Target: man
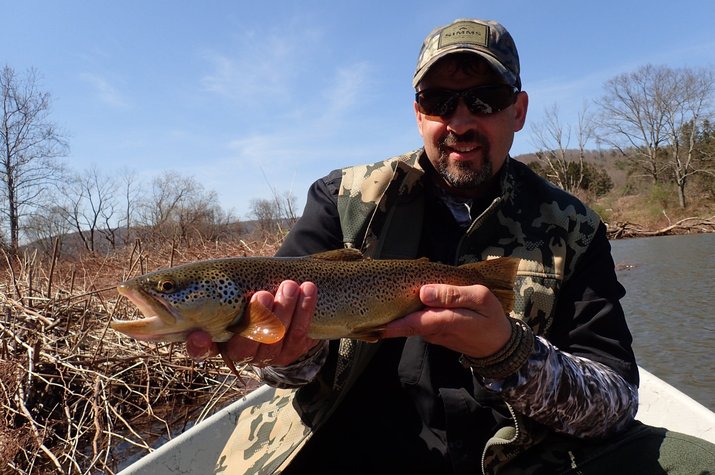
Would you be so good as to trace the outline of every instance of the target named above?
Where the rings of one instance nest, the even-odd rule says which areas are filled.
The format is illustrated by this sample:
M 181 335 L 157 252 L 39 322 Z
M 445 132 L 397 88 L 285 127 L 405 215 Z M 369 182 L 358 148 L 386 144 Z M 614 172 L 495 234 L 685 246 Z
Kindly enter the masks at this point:
M 519 58 L 508 30 L 494 21 L 459 20 L 430 32 L 423 45 L 413 80 L 417 124 L 424 148 L 375 164 L 335 171 L 311 186 L 305 211 L 278 253 L 296 257 L 342 247 L 357 247 L 373 258 L 423 258 L 456 265 L 506 255 L 521 257 L 514 310 L 508 317 L 494 295 L 484 286 L 459 287 L 435 284 L 422 287 L 420 297 L 427 308 L 387 325 L 377 345 L 350 340 L 319 342 L 307 338 L 306 332 L 319 290 L 311 283 L 284 282 L 275 296 L 262 291 L 253 296 L 289 325 L 287 337 L 276 345 L 261 345 L 236 336 L 221 350 L 233 360 L 253 360 L 268 385 L 299 388 L 292 403 L 308 433 L 300 451 L 286 450 L 284 473 L 604 473 L 656 473 L 671 463 L 687 473 L 704 473 L 715 461 L 715 449 L 692 439 L 636 424 L 638 370 L 631 347 L 631 338 L 619 301 L 625 291 L 617 281 L 603 222 L 580 201 L 547 183 L 508 155 L 514 136 L 525 124 L 529 96 L 521 89 Z M 194 357 L 217 352 L 217 348 L 198 332 L 188 341 L 188 350 Z

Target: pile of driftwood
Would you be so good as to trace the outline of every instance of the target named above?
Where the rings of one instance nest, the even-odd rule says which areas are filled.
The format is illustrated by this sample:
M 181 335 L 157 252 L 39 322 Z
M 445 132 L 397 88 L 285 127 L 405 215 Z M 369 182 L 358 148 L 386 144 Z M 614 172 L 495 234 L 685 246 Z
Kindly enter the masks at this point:
M 111 318 L 131 318 L 137 311 L 114 291 L 116 284 L 125 278 L 170 265 L 218 255 L 246 255 L 246 248 L 199 250 L 181 253 L 176 248 L 151 254 L 136 246 L 122 255 L 107 257 L 90 256 L 67 261 L 54 256 L 43 260 L 36 254 L 13 257 L 0 255 L 0 340 L 0 473 L 112 473 L 244 394 L 257 385 L 249 371 L 240 383 L 218 358 L 199 364 L 188 358 L 182 344 L 139 343 L 108 328 Z
M 657 229 L 649 229 L 637 224 L 626 222 L 621 222 L 609 223 L 608 230 L 608 235 L 610 239 L 657 236 L 681 234 L 710 233 L 715 232 L 715 216 L 708 218 L 692 217 L 683 219 L 664 227 Z

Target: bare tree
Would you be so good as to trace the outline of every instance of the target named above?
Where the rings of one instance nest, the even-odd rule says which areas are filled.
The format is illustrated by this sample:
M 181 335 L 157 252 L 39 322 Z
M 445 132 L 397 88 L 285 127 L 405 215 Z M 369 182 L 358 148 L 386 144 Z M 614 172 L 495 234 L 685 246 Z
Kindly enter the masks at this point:
M 122 235 L 123 243 L 126 244 L 132 241 L 132 227 L 140 221 L 138 214 L 143 193 L 143 188 L 138 180 L 136 172 L 127 168 L 120 170 L 119 176 L 120 184 L 118 185 L 121 192 L 122 214 L 118 222 L 119 226 L 124 228 Z
M 97 234 L 102 234 L 114 249 L 117 225 L 115 217 L 117 184 L 111 177 L 101 172 L 97 167 L 93 166 L 73 178 L 67 188 L 68 205 L 65 212 L 65 216 L 68 222 L 77 232 L 86 249 L 92 252 L 96 251 L 96 243 Z
M 672 72 L 670 89 L 674 93 L 672 98 L 664 109 L 667 128 L 670 137 L 669 158 L 669 167 L 677 187 L 680 207 L 685 208 L 687 203 L 686 196 L 686 186 L 691 176 L 701 173 L 707 173 L 714 174 L 712 168 L 701 168 L 698 164 L 697 138 L 699 130 L 712 115 L 712 99 L 715 82 L 712 71 L 700 69 L 683 68 Z
M 167 171 L 152 181 L 151 193 L 142 209 L 143 215 L 142 220 L 151 230 L 153 234 L 169 239 L 187 240 L 191 237 L 199 237 L 203 239 L 212 239 L 218 225 L 227 223 L 230 219 L 230 214 L 224 213 L 218 204 L 218 198 L 215 192 L 207 192 L 201 183 L 192 177 L 184 177 L 172 171 Z
M 677 186 L 680 207 L 686 207 L 686 186 L 690 176 L 706 171 L 696 166 L 697 144 L 696 135 L 704 122 L 712 118 L 712 98 L 715 81 L 711 70 L 685 68 L 677 69 L 661 66 L 646 65 L 632 73 L 620 75 L 606 83 L 606 93 L 599 101 L 602 111 L 600 127 L 609 143 L 620 148 L 626 156 L 622 143 L 635 152 L 635 164 L 651 178 L 656 184 L 666 179 L 674 181 Z
M 257 230 L 263 239 L 276 237 L 282 238 L 297 220 L 295 195 L 290 192 L 280 194 L 273 188 L 273 199 L 255 199 L 250 202 L 251 214 L 256 221 Z
M 24 77 L 18 77 L 13 68 L 6 65 L 0 72 L 0 90 L 2 102 L 0 112 L 0 186 L 4 205 L 0 210 L 6 219 L 6 225 L 9 229 L 11 252 L 17 253 L 20 238 L 21 220 L 43 204 L 42 198 L 48 188 L 61 179 L 62 167 L 56 159 L 66 154 L 68 146 L 54 124 L 48 120 L 50 105 L 50 94 L 39 90 L 37 73 L 30 69 Z
M 59 239 L 62 241 L 71 228 L 65 217 L 66 211 L 62 206 L 46 207 L 29 216 L 24 227 L 24 232 L 31 243 L 48 255 L 52 252 L 55 239 Z
M 605 82 L 605 93 L 597 102 L 601 109 L 599 124 L 602 140 L 620 151 L 626 157 L 633 151 L 633 164 L 656 184 L 661 179 L 662 167 L 660 161 L 663 147 L 667 142 L 666 117 L 663 109 L 664 98 L 672 96 L 672 92 L 668 90 L 670 82 L 666 80 L 670 73 L 668 67 L 646 65 L 631 73 L 622 74 Z
M 561 123 L 558 106 L 555 104 L 546 109 L 543 122 L 532 124 L 531 129 L 532 141 L 537 149 L 536 156 L 546 166 L 548 178 L 558 186 L 569 192 L 575 192 L 582 187 L 586 172 L 584 163 L 587 145 L 593 136 L 594 130 L 592 119 L 588 113 L 588 107 L 585 103 L 578 115 L 578 125 L 576 129 L 578 148 L 575 161 L 571 158 L 574 154 L 570 147 L 572 132 L 572 127 Z

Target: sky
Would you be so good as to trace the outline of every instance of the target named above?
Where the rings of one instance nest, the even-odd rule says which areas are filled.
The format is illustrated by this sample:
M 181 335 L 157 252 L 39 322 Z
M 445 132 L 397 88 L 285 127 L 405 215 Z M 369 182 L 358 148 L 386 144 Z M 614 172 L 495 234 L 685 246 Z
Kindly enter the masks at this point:
M 33 67 L 39 74 L 39 87 L 52 95 L 50 117 L 69 142 L 69 154 L 62 159 L 70 170 L 80 173 L 96 166 L 109 177 L 132 169 L 144 184 L 167 170 L 195 178 L 208 191 L 216 191 L 221 206 L 241 219 L 249 219 L 251 200 L 272 198 L 273 192 L 294 194 L 301 209 L 309 184 L 336 168 L 381 160 L 422 146 L 414 118 L 411 81 L 422 40 L 433 28 L 463 17 L 494 19 L 505 25 L 515 39 L 521 60 L 523 87 L 530 99 L 526 127 L 517 134 L 511 151 L 514 156 L 536 150 L 530 128 L 541 121 L 546 109 L 557 105 L 562 123 L 575 126 L 579 110 L 602 95 L 604 82 L 618 75 L 631 72 L 646 64 L 701 68 L 715 68 L 715 0 L 612 0 L 590 1 L 522 0 L 501 1 L 277 0 L 258 2 L 219 0 L 190 1 L 180 0 L 1 0 L 0 66 L 8 65 L 21 75 Z

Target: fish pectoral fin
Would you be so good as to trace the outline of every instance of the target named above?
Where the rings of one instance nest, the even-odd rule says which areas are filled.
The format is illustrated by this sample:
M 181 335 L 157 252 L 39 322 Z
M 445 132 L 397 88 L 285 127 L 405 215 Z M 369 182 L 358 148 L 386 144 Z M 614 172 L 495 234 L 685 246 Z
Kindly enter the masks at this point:
M 284 337 L 286 329 L 284 325 L 273 312 L 257 301 L 253 301 L 248 304 L 246 312 L 240 322 L 227 328 L 227 329 L 244 337 L 260 343 L 271 344 L 278 342 Z
M 341 249 L 332 250 L 314 254 L 307 257 L 309 259 L 317 259 L 329 261 L 354 261 L 365 260 L 370 259 L 363 255 L 358 249 L 350 248 L 343 248 Z

